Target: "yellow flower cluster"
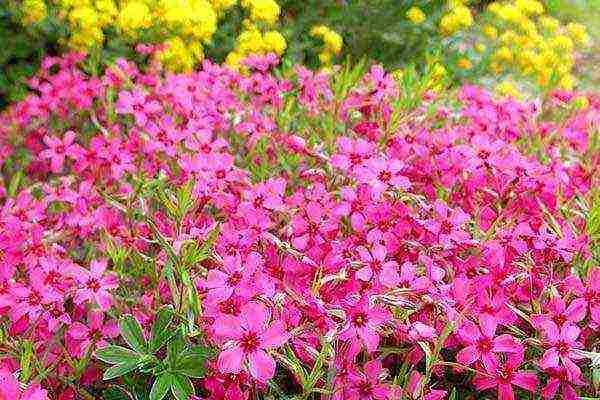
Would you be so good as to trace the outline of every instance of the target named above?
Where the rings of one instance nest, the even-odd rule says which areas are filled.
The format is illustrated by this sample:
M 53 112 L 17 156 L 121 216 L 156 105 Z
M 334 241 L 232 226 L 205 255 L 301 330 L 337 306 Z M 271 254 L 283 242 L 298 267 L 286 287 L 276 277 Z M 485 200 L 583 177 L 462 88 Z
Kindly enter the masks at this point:
M 273 0 L 241 0 L 241 4 L 248 12 L 249 16 L 243 23 L 243 29 L 237 39 L 237 43 L 235 49 L 229 53 L 226 59 L 226 63 L 234 69 L 244 71 L 245 69 L 241 64 L 242 60 L 252 54 L 261 54 L 274 53 L 281 56 L 287 48 L 287 42 L 281 33 L 271 28 L 278 22 L 280 11 L 280 6 Z
M 496 92 L 500 95 L 506 97 L 512 97 L 516 99 L 522 99 L 523 97 L 521 93 L 517 88 L 511 81 L 507 80 L 506 80 L 502 82 L 496 87 Z
M 263 22 L 268 25 L 274 25 L 278 21 L 280 12 L 280 8 L 278 4 L 273 0 L 241 0 L 241 5 L 250 11 L 250 20 L 257 22 Z
M 571 73 L 575 58 L 575 47 L 584 46 L 589 42 L 589 37 L 583 25 L 573 23 L 563 26 L 555 19 L 544 14 L 543 4 L 537 0 L 510 0 L 503 2 L 494 2 L 487 6 L 492 15 L 491 24 L 484 26 L 483 33 L 492 43 L 493 50 L 490 67 L 497 74 L 513 72 L 529 77 L 543 88 L 558 87 L 571 90 L 576 82 Z
M 439 24 L 439 29 L 442 35 L 446 36 L 450 36 L 457 32 L 465 29 L 471 26 L 473 22 L 473 18 L 470 9 L 459 1 L 450 2 L 449 12 L 442 17 Z
M 239 70 L 244 70 L 241 64 L 242 60 L 252 54 L 261 54 L 274 53 L 281 56 L 287 47 L 286 41 L 282 34 L 275 30 L 270 30 L 263 33 L 255 24 L 247 26 L 240 34 L 237 39 L 237 44 L 235 50 L 229 53 L 226 59 L 227 64 L 234 69 Z
M 281 55 L 287 47 L 286 40 L 274 27 L 279 18 L 280 8 L 276 0 L 22 0 L 23 24 L 33 24 L 44 18 L 48 14 L 47 5 L 56 8 L 58 17 L 68 25 L 69 35 L 65 40 L 65 44 L 74 49 L 84 51 L 103 46 L 106 41 L 105 35 L 114 31 L 128 44 L 145 43 L 156 43 L 165 45 L 155 56 L 167 69 L 178 72 L 189 71 L 204 58 L 204 45 L 210 43 L 218 27 L 219 18 L 228 9 L 239 4 L 247 11 L 248 19 L 244 21 L 243 30 L 238 39 L 236 47 L 227 59 L 230 65 L 238 68 L 240 60 L 251 54 L 263 54 L 271 52 Z
M 319 54 L 319 60 L 324 67 L 331 65 L 333 59 L 341 52 L 343 45 L 343 40 L 341 35 L 324 25 L 313 26 L 309 34 L 314 37 L 319 38 L 323 41 L 324 45 L 323 49 Z
M 425 14 L 420 8 L 416 7 L 412 7 L 407 11 L 406 15 L 407 17 L 413 24 L 418 25 L 425 21 L 426 20 L 426 16 Z
M 42 0 L 24 0 L 22 5 L 23 15 L 23 19 L 26 24 L 31 25 L 38 23 L 46 17 L 48 12 L 45 2 Z

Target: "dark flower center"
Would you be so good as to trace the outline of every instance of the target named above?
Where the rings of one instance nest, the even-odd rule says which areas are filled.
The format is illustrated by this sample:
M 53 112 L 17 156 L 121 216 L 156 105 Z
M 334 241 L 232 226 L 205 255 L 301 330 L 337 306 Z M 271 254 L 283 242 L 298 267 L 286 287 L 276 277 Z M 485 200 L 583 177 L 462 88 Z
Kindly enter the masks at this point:
M 241 346 L 244 351 L 244 352 L 249 353 L 253 352 L 258 349 L 260 342 L 259 338 L 256 334 L 252 332 L 247 332 L 242 338 L 241 342 Z

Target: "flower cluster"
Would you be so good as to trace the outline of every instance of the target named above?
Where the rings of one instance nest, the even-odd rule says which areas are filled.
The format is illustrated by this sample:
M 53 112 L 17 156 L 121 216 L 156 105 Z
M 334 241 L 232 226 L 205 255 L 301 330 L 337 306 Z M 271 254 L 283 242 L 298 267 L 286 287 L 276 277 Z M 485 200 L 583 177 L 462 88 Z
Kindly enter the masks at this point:
M 491 56 L 490 68 L 497 76 L 512 72 L 528 78 L 541 88 L 552 88 L 556 87 L 568 90 L 572 89 L 575 83 L 572 71 L 575 61 L 576 49 L 585 47 L 589 42 L 589 38 L 583 25 L 572 23 L 563 26 L 555 18 L 545 15 L 543 4 L 536 0 L 513 0 L 505 2 L 493 2 L 487 7 L 491 15 L 489 22 L 483 29 L 484 36 L 488 39 Z
M 313 26 L 310 32 L 310 35 L 323 41 L 324 46 L 318 56 L 320 61 L 323 66 L 330 66 L 335 57 L 340 54 L 343 44 L 343 39 L 339 34 L 328 27 L 323 25 Z
M 169 70 L 177 72 L 190 72 L 204 57 L 204 45 L 211 43 L 219 25 L 219 21 L 226 11 L 238 4 L 236 0 L 219 1 L 215 0 L 66 0 L 26 0 L 21 5 L 23 25 L 32 25 L 48 17 L 57 19 L 57 23 L 67 24 L 68 36 L 63 39 L 69 48 L 81 51 L 91 51 L 103 48 L 113 35 L 131 46 L 141 43 L 152 43 L 160 45 L 154 53 L 156 59 Z M 248 16 L 243 25 L 244 29 L 238 38 L 236 47 L 229 55 L 227 60 L 230 66 L 239 68 L 241 60 L 251 54 L 266 54 L 272 52 L 281 56 L 287 47 L 284 36 L 274 28 L 279 18 L 280 8 L 275 0 L 243 0 L 240 4 Z
M 450 2 L 449 12 L 442 17 L 439 23 L 439 29 L 442 35 L 446 36 L 450 36 L 462 30 L 469 28 L 473 23 L 473 18 L 471 12 L 471 10 L 460 1 L 453 2 Z
M 424 12 L 419 8 L 413 6 L 407 11 L 406 16 L 411 22 L 417 25 L 418 25 L 425 21 L 427 17 L 426 16 Z
M 558 92 L 542 105 L 495 98 L 480 88 L 465 85 L 449 102 L 432 94 L 414 108 L 402 106 L 398 83 L 378 65 L 351 82 L 346 73 L 316 74 L 298 66 L 288 81 L 269 73 L 276 59 L 256 57 L 244 63 L 253 73 L 244 74 L 204 61 L 200 70 L 186 75 L 143 72 L 121 58 L 100 77 L 87 75 L 77 66 L 84 58 L 75 55 L 44 61 L 41 73 L 31 83 L 33 93 L 0 116 L 0 155 L 7 181 L 0 212 L 0 326 L 11 334 L 3 340 L 0 376 L 3 397 L 27 399 L 66 399 L 104 388 L 98 373 L 105 367 L 92 357 L 96 348 L 120 341 L 113 317 L 131 312 L 148 332 L 159 306 L 172 303 L 196 338 L 218 349 L 206 376 L 195 379 L 187 391 L 201 390 L 208 399 L 248 399 L 284 395 L 328 399 L 443 399 L 459 390 L 467 396 L 512 399 L 531 392 L 544 398 L 594 396 L 598 389 L 591 380 L 600 332 L 600 268 L 591 257 L 586 218 L 600 160 L 597 149 L 600 100 L 590 94 L 587 107 L 573 107 L 574 93 Z M 188 286 L 173 284 L 173 273 L 182 273 Z M 28 389 L 22 393 L 12 374 L 17 371 Z M 194 258 L 201 246 L 203 258 Z

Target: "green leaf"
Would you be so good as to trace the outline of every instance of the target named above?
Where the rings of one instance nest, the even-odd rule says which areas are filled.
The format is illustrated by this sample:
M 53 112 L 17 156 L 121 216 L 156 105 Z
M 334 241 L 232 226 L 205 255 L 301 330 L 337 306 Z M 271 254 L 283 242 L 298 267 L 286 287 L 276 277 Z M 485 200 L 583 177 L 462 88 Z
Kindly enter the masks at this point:
M 168 373 L 164 373 L 157 378 L 154 382 L 151 390 L 149 400 L 161 400 L 165 397 L 171 386 L 173 381 L 173 376 Z
M 131 348 L 136 351 L 141 353 L 145 353 L 147 349 L 146 341 L 144 338 L 142 329 L 139 323 L 132 315 L 128 314 L 123 316 L 119 321 L 119 325 L 121 333 L 124 339 Z
M 159 310 L 157 314 L 156 319 L 152 327 L 152 333 L 151 340 L 149 344 L 149 352 L 154 353 L 160 349 L 160 348 L 167 342 L 168 338 L 174 333 L 168 329 L 173 319 L 174 308 L 170 305 L 166 305 Z
M 132 362 L 139 361 L 142 355 L 124 347 L 115 345 L 110 345 L 95 351 L 96 358 L 107 363 L 112 364 L 119 364 Z
M 210 357 L 211 353 L 210 349 L 199 347 L 197 347 L 187 350 L 178 356 L 172 371 L 192 378 L 200 378 L 204 377 L 206 372 L 205 363 L 206 359 Z
M 137 362 L 128 362 L 112 366 L 104 372 L 103 379 L 108 380 L 116 378 L 126 374 L 132 371 L 137 367 L 138 363 Z
M 23 177 L 23 172 L 19 169 L 13 176 L 11 180 L 7 191 L 7 196 L 12 197 L 16 196 L 19 186 Z
M 167 362 L 173 367 L 175 367 L 178 359 L 180 355 L 184 350 L 185 344 L 182 333 L 181 334 L 181 328 L 177 330 L 176 334 L 169 342 L 167 346 Z
M 191 381 L 188 377 L 181 375 L 174 375 L 171 385 L 171 390 L 173 394 L 177 400 L 188 400 L 190 396 L 194 395 L 195 391 Z
M 109 387 L 102 392 L 102 400 L 132 400 L 133 398 L 126 390 L 116 385 Z

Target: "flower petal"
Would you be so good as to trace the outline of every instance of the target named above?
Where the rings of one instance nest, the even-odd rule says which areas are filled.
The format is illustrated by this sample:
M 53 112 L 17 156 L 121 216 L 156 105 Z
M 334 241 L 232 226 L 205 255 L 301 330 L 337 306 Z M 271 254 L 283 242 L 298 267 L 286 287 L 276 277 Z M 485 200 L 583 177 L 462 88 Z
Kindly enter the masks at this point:
M 274 359 L 263 350 L 259 350 L 252 353 L 248 356 L 249 364 L 249 370 L 252 376 L 256 378 L 259 381 L 265 383 L 274 376 L 276 364 Z

